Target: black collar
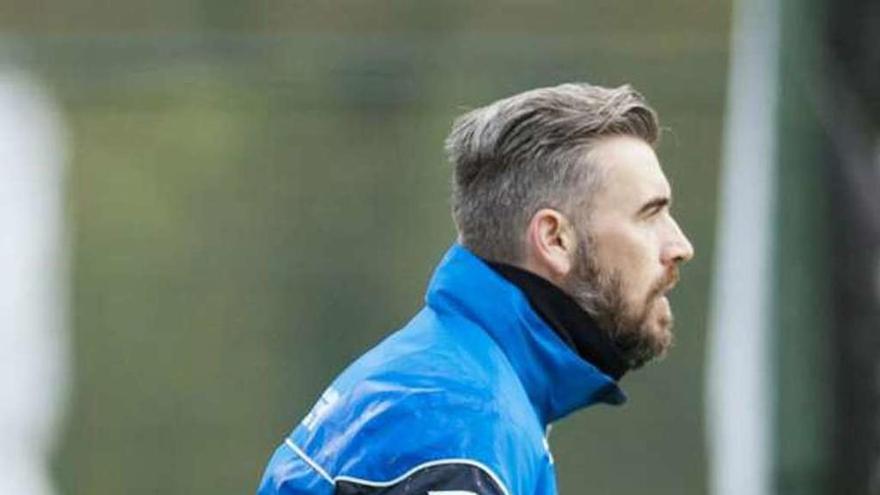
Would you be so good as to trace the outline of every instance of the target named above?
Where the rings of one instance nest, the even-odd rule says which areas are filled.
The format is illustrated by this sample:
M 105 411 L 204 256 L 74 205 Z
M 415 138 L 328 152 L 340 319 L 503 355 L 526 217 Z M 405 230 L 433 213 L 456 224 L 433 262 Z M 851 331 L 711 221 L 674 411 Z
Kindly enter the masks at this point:
M 614 344 L 599 327 L 595 320 L 561 289 L 545 279 L 529 271 L 510 265 L 486 261 L 492 268 L 510 282 L 518 287 L 524 294 L 533 308 L 566 344 L 582 358 L 595 366 L 617 382 L 628 369 L 621 354 Z

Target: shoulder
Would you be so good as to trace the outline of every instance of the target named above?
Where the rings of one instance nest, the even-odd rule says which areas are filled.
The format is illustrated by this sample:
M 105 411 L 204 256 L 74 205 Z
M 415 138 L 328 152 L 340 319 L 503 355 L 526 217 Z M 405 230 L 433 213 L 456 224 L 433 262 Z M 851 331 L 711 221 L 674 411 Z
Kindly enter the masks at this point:
M 472 324 L 444 319 L 429 311 L 423 311 L 407 327 L 391 336 L 359 359 L 337 378 L 285 443 L 309 469 L 334 486 L 339 493 L 371 493 L 371 487 L 394 487 L 401 483 L 409 487 L 427 487 L 437 491 L 459 491 L 484 494 L 531 493 L 543 450 L 543 435 L 528 402 L 506 360 L 488 336 Z M 419 493 L 388 490 L 382 493 Z
M 525 493 L 524 487 L 533 486 L 538 454 L 533 447 L 535 434 L 513 421 L 497 401 L 479 389 L 437 387 L 429 386 L 405 387 L 373 380 L 354 388 L 352 397 L 342 396 L 311 428 L 302 424 L 287 441 L 288 445 L 326 478 L 334 483 L 338 493 L 372 493 L 380 488 L 386 493 L 426 493 L 426 491 L 395 491 L 398 486 L 431 488 L 435 491 L 454 490 L 485 494 Z
M 433 363 L 429 359 L 409 361 L 407 366 L 391 366 L 375 370 L 344 389 L 331 388 L 290 439 L 307 456 L 333 479 L 357 483 L 361 486 L 385 486 L 406 480 L 407 485 L 431 483 L 438 488 L 444 479 L 455 485 L 467 481 L 495 487 L 496 492 L 484 490 L 473 493 L 526 493 L 533 484 L 543 450 L 542 433 L 537 423 L 521 412 L 529 408 L 526 397 L 512 397 L 501 390 L 492 375 L 480 370 L 474 371 L 466 361 L 456 365 Z

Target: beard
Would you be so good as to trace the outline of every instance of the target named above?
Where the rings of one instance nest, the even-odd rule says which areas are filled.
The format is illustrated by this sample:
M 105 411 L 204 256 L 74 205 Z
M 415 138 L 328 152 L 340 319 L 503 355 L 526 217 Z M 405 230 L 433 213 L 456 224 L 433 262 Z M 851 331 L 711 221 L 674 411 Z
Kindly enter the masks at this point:
M 673 267 L 662 277 L 653 283 L 645 297 L 637 303 L 629 303 L 625 295 L 623 280 L 620 273 L 612 270 L 603 270 L 588 248 L 592 240 L 588 237 L 578 244 L 575 262 L 571 273 L 564 282 L 564 289 L 598 324 L 600 328 L 613 342 L 630 369 L 637 369 L 649 362 L 663 357 L 672 345 L 673 337 L 671 330 L 673 323 L 672 313 L 666 308 L 657 308 L 662 302 L 663 293 L 676 284 L 678 277 L 677 267 Z M 659 310 L 662 314 L 654 315 Z

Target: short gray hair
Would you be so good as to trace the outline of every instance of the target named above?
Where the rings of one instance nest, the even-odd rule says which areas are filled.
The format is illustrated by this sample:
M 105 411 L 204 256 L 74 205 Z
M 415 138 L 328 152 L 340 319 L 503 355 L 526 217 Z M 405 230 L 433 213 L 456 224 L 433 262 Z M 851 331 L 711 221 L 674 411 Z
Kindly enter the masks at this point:
M 453 217 L 462 243 L 476 254 L 490 260 L 512 263 L 521 262 L 525 229 L 532 216 L 541 208 L 554 208 L 569 216 L 589 204 L 589 196 L 600 181 L 595 167 L 590 165 L 587 155 L 599 138 L 620 135 L 635 136 L 655 147 L 660 136 L 657 114 L 629 84 L 613 89 L 581 83 L 571 83 L 527 91 L 473 110 L 457 118 L 446 141 L 446 152 L 454 168 L 452 203 Z M 586 183 L 587 198 L 577 198 L 576 189 L 582 191 Z

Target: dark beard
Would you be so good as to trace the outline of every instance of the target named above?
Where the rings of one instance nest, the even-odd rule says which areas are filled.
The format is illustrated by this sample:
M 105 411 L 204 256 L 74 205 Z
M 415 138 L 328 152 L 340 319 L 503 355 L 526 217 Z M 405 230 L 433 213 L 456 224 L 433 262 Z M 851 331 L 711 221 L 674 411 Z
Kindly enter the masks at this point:
M 677 277 L 677 271 L 673 271 L 666 277 L 656 282 L 641 305 L 636 308 L 627 307 L 621 276 L 616 272 L 604 273 L 599 267 L 595 257 L 590 255 L 587 247 L 590 243 L 588 238 L 587 242 L 580 242 L 576 254 L 576 263 L 563 288 L 580 306 L 596 320 L 599 326 L 614 343 L 626 362 L 629 369 L 638 369 L 647 363 L 664 355 L 672 343 L 671 332 L 665 332 L 657 336 L 649 327 L 649 319 L 654 302 L 666 288 L 674 284 Z M 672 321 L 661 323 L 671 327 Z

